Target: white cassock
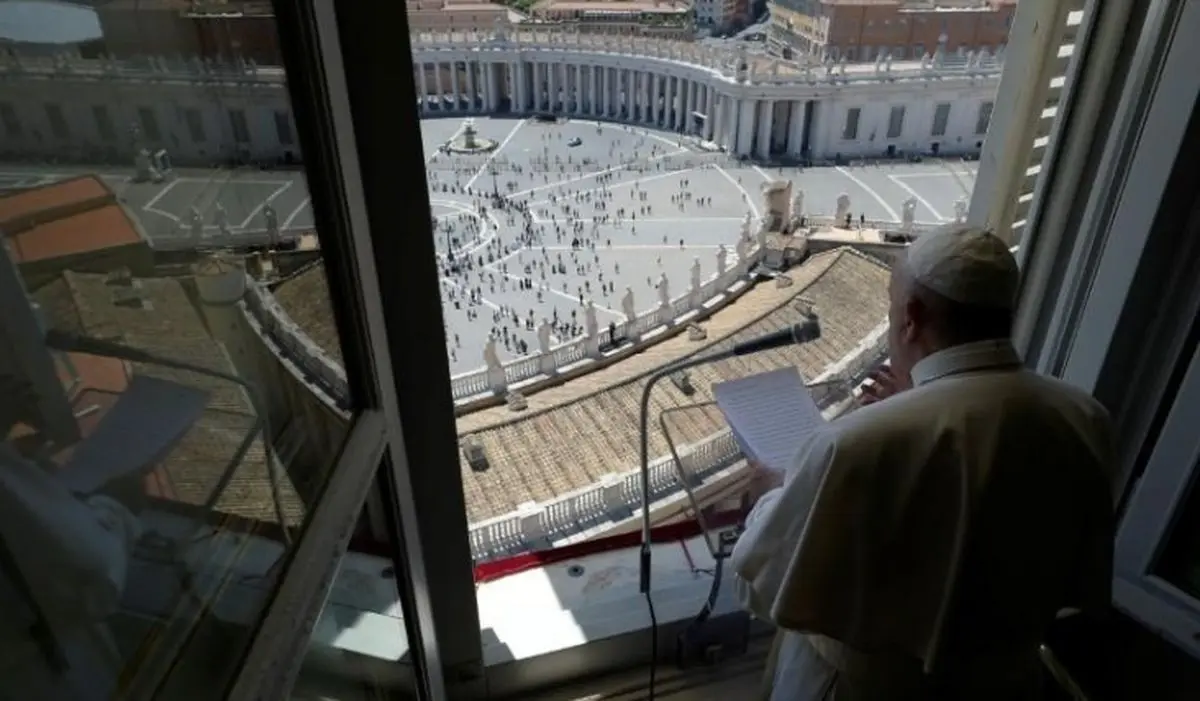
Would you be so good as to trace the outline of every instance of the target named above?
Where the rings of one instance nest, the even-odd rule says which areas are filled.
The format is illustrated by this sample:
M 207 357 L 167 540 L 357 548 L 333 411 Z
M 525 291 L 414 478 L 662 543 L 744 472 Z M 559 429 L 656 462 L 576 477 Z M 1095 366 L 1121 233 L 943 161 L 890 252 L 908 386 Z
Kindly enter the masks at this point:
M 743 607 L 780 628 L 765 681 L 764 697 L 773 701 L 925 699 L 934 684 L 944 698 L 986 701 L 1027 698 L 1039 675 L 1038 646 L 1055 615 L 1063 608 L 1101 609 L 1110 603 L 1114 508 L 1111 483 L 1114 454 L 1108 416 L 1103 407 L 1080 390 L 1023 369 L 1007 340 L 964 344 L 931 355 L 912 369 L 913 389 L 858 410 L 828 425 L 801 449 L 784 486 L 764 495 L 751 513 L 731 560 Z

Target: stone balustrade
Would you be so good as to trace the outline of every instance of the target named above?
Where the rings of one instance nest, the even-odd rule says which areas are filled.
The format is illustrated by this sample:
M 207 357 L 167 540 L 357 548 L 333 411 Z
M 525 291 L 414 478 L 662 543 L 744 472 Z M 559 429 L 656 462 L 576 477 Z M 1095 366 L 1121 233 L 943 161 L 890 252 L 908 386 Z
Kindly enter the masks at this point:
M 612 341 L 610 328 L 597 328 L 593 336 L 581 336 L 550 348 L 547 353 L 536 353 L 502 364 L 500 373 L 485 367 L 451 376 L 452 393 L 456 402 L 465 403 L 474 399 L 503 394 L 512 389 L 519 389 L 529 381 L 551 377 L 563 368 L 575 366 L 582 362 L 594 362 L 604 358 L 600 348 L 609 347 Z M 615 325 L 617 340 L 637 344 L 654 342 L 661 329 L 686 323 L 701 311 L 710 311 L 727 299 L 729 290 L 745 277 L 760 255 L 759 249 L 753 247 L 744 260 L 734 260 L 724 271 L 711 276 L 694 290 L 688 289 L 682 294 L 671 299 L 665 310 L 662 305 L 639 312 L 632 318 Z
M 634 514 L 641 499 L 640 469 L 634 467 L 623 472 L 607 475 L 596 483 L 540 504 L 530 502 L 512 513 L 469 525 L 469 540 L 474 560 L 481 561 L 536 549 L 560 546 L 585 535 L 588 530 Z M 825 387 L 840 386 L 842 391 L 829 390 L 813 394 L 825 413 L 835 412 L 850 389 L 858 385 L 884 359 L 887 349 L 886 322 L 879 325 L 842 360 L 827 369 L 811 383 Z M 726 469 L 742 459 L 741 451 L 729 430 L 724 429 L 697 443 L 678 447 L 682 473 L 690 478 L 690 486 L 694 491 L 708 481 L 724 478 Z M 684 488 L 671 455 L 665 455 L 650 463 L 651 508 L 679 495 Z
M 654 38 L 566 32 L 559 30 L 519 30 L 498 33 L 460 32 L 421 33 L 411 36 L 413 52 L 460 51 L 465 49 L 473 52 L 502 51 L 534 52 L 541 51 L 569 51 L 629 56 L 682 63 L 704 68 L 729 81 L 754 85 L 843 84 L 850 83 L 998 75 L 1003 68 L 1003 54 L 992 55 L 985 52 L 956 56 L 927 56 L 920 60 L 892 62 L 889 58 L 871 63 L 846 63 L 804 64 L 746 51 L 737 44 L 719 45 Z
M 349 401 L 349 390 L 343 369 L 321 349 L 296 325 L 263 284 L 249 280 L 243 304 L 266 338 L 272 342 L 305 380 L 317 386 L 335 405 L 343 406 Z M 604 359 L 600 349 L 612 342 L 609 328 L 596 329 L 595 335 L 579 337 L 553 347 L 546 353 L 536 353 L 501 364 L 500 372 L 489 372 L 487 366 L 451 377 L 452 394 L 456 403 L 465 404 L 526 386 L 533 380 L 551 377 L 561 369 Z M 723 273 L 713 275 L 696 288 L 672 299 L 665 320 L 660 307 L 638 312 L 634 317 L 616 325 L 618 339 L 637 344 L 653 342 L 658 334 L 670 326 L 684 324 L 702 310 L 711 311 L 727 300 L 727 292 L 744 279 L 761 253 L 753 248 L 744 260 L 734 260 Z

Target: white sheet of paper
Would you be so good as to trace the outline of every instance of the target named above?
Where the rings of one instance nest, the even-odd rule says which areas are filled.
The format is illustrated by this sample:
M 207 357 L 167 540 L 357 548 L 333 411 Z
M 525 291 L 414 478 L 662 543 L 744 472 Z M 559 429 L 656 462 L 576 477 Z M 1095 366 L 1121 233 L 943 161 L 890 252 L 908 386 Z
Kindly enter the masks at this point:
M 777 370 L 715 384 L 712 388 L 716 400 L 744 454 L 754 461 L 772 470 L 786 470 L 790 468 L 795 454 L 811 434 L 826 422 L 797 369 L 788 367 Z

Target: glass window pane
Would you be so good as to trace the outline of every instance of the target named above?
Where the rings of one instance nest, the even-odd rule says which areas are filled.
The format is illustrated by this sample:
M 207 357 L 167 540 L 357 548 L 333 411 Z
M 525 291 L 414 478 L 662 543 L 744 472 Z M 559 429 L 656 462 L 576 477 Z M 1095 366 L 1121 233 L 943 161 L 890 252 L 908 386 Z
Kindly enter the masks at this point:
M 1196 489 L 1196 475 L 1200 470 L 1200 463 L 1193 468 L 1192 483 L 1187 494 L 1183 500 L 1180 510 L 1167 538 L 1167 544 L 1157 564 L 1157 574 L 1197 599 L 1200 599 L 1200 489 Z
M 21 699 L 220 698 L 340 450 L 356 405 L 345 376 L 314 218 L 303 160 L 289 117 L 312 106 L 291 104 L 269 4 L 249 4 L 234 18 L 216 5 L 164 13 L 160 3 L 0 3 L 0 25 L 6 30 L 4 96 L 0 110 L 0 405 L 0 591 L 4 613 L 0 697 Z M 65 27 L 98 25 L 106 32 L 66 51 L 37 43 Z M 307 336 L 300 329 L 318 309 L 327 330 Z
M 904 106 L 893 106 L 890 111 L 887 132 L 887 138 L 892 139 L 899 138 L 903 130 L 904 119 L 906 110 Z
M 943 136 L 946 132 L 952 106 L 949 102 L 936 105 L 931 135 L 934 136 Z

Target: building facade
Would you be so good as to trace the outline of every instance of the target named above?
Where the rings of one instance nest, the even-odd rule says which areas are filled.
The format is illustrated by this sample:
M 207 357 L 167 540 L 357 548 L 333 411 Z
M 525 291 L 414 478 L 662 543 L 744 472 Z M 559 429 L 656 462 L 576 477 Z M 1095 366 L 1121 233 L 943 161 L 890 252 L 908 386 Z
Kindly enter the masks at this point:
M 84 53 L 93 57 L 104 54 L 121 59 L 148 55 L 195 56 L 219 61 L 241 58 L 266 65 L 282 65 L 282 60 L 274 16 L 270 3 L 259 0 L 212 2 L 194 2 L 190 0 L 109 0 L 96 5 L 96 9 L 103 35 L 94 48 Z M 490 31 L 497 21 L 508 19 L 508 10 L 502 5 L 482 0 L 405 0 L 410 32 L 439 31 Z
M 900 0 L 771 0 L 768 48 L 771 53 L 786 58 L 810 58 L 816 60 L 874 61 L 879 55 L 890 55 L 896 60 L 918 59 L 925 54 L 933 55 L 940 46 L 945 53 L 962 54 L 985 49 L 993 53 L 1003 49 L 1015 10 L 1017 0 L 936 0 L 928 1 Z
M 672 131 L 746 158 L 826 160 L 855 157 L 978 153 L 987 128 L 1002 66 L 993 58 L 948 66 L 912 62 L 815 69 L 692 43 L 570 34 L 492 38 L 449 35 L 417 37 L 414 50 L 418 107 L 426 117 L 480 114 L 527 115 L 550 112 L 576 118 L 626 122 Z M 282 69 L 245 63 L 220 67 L 201 61 L 173 61 L 163 58 L 118 62 L 79 59 L 70 64 L 10 59 L 0 66 L 0 157 L 127 163 L 138 148 L 165 149 L 176 164 L 199 164 L 296 161 L 299 153 Z
M 695 0 L 694 5 L 695 22 L 698 29 L 706 29 L 713 32 L 721 32 L 733 28 L 739 19 L 738 12 L 738 0 Z
M 540 0 L 531 7 L 530 16 L 535 27 L 537 23 L 551 23 L 584 33 L 651 37 L 686 40 L 694 38 L 696 24 L 691 3 L 683 0 Z

